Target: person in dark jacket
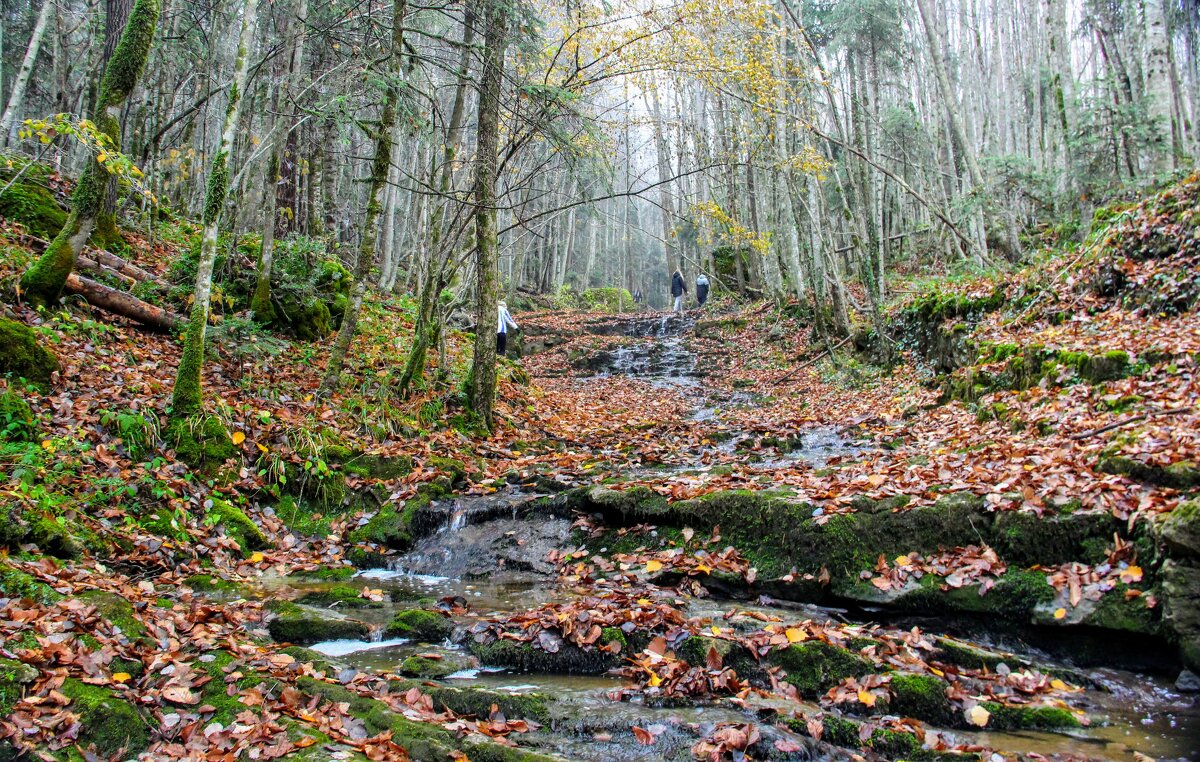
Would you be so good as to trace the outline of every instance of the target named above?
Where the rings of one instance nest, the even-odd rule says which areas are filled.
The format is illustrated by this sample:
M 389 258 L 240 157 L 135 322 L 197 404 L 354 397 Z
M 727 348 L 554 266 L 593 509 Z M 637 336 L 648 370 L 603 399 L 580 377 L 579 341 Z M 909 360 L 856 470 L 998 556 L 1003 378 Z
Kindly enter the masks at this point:
M 683 296 L 686 292 L 685 282 L 680 271 L 676 270 L 672 275 L 671 282 L 671 294 L 674 299 L 673 311 L 678 312 L 682 311 Z
M 634 289 L 633 297 L 635 304 L 640 304 L 642 301 L 642 292 L 640 287 Z
M 702 273 L 698 277 L 696 283 L 696 296 L 699 307 L 703 307 L 708 297 L 710 284 L 706 275 Z

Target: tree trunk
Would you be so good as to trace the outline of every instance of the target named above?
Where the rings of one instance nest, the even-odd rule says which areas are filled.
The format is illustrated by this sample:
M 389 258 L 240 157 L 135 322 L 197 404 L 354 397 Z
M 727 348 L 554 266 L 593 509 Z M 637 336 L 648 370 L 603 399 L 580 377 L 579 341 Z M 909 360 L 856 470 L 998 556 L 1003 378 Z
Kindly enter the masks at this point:
M 277 318 L 271 299 L 271 282 L 276 234 L 278 226 L 278 196 L 277 187 L 280 180 L 281 158 L 288 145 L 295 111 L 291 103 L 293 86 L 299 81 L 303 64 L 304 34 L 307 21 L 307 0 L 295 0 L 295 18 L 289 19 L 289 45 L 288 70 L 282 77 L 275 94 L 275 108 L 271 109 L 269 139 L 273 141 L 266 169 L 262 244 L 254 293 L 251 300 L 252 317 L 260 324 L 268 324 Z M 275 113 L 284 109 L 290 116 L 283 120 L 283 135 L 273 135 L 277 127 Z
M 173 390 L 172 417 L 178 420 L 201 413 L 203 409 L 203 396 L 201 380 L 204 357 L 206 328 L 209 317 L 213 271 L 216 258 L 220 221 L 230 183 L 229 163 L 242 106 L 249 61 L 250 47 L 256 35 L 258 0 L 244 0 L 233 80 L 219 145 L 209 171 L 205 197 L 200 255 L 187 334 Z
M 141 300 L 125 292 L 115 289 L 74 273 L 68 276 L 65 285 L 65 291 L 83 296 L 89 304 L 119 315 L 130 318 L 147 325 L 173 331 L 180 329 L 185 325 L 185 319 L 181 316 Z
M 57 303 L 69 274 L 73 271 L 76 258 L 89 238 L 103 209 L 108 173 L 97 160 L 88 161 L 72 197 L 72 209 L 63 227 L 42 256 L 23 275 L 20 286 L 27 300 L 36 307 Z M 142 72 L 152 44 L 159 13 L 159 0 L 137 0 L 115 51 L 104 72 L 93 120 L 117 148 L 121 143 L 119 118 L 121 105 L 128 99 Z
M 3 114 L 0 118 L 0 147 L 7 146 L 11 138 L 10 133 L 15 133 L 16 119 L 24 98 L 25 91 L 32 73 L 44 34 L 55 5 L 55 0 L 44 0 L 36 20 L 23 61 L 13 82 L 13 87 Z
M 468 386 L 469 405 L 489 430 L 494 426 L 494 402 L 496 383 L 496 343 L 499 289 L 498 254 L 498 236 L 496 228 L 495 192 L 498 168 L 500 94 L 504 70 L 507 12 L 496 0 L 486 0 L 484 49 L 482 55 L 482 74 L 479 85 L 479 110 L 477 124 L 477 145 L 474 188 L 476 247 L 477 300 L 474 351 Z
M 370 271 L 374 260 L 378 238 L 379 219 L 383 211 L 384 195 L 391 164 L 393 133 L 401 88 L 403 44 L 403 22 L 407 9 L 406 0 L 394 0 L 391 46 L 387 60 L 385 95 L 379 122 L 375 129 L 375 148 L 368 191 L 366 212 L 350 296 L 328 363 L 319 391 L 322 396 L 330 395 L 337 387 L 346 355 L 355 335 L 359 315 L 368 285 Z

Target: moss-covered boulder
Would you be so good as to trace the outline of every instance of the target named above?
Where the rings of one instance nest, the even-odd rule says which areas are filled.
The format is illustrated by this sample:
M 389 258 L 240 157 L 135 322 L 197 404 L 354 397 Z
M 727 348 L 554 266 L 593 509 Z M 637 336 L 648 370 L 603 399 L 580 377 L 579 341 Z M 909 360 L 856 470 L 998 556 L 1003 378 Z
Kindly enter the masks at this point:
M 453 630 L 453 623 L 440 613 L 421 609 L 409 609 L 396 614 L 392 621 L 386 626 L 385 633 L 386 637 L 405 638 L 431 643 L 441 642 L 450 636 Z
M 129 600 L 117 594 L 101 590 L 91 590 L 78 595 L 79 600 L 96 608 L 96 613 L 120 634 L 131 641 L 147 645 L 153 642 L 145 625 L 136 615 L 133 605 Z
M 985 702 L 981 704 L 990 714 L 986 727 L 992 730 L 1050 730 L 1080 727 L 1080 720 L 1069 710 L 1061 707 L 1045 706 L 1003 704 L 996 702 Z
M 59 371 L 59 363 L 54 355 L 39 344 L 33 331 L 23 324 L 0 316 L 0 375 L 9 375 L 22 378 L 43 386 L 48 385 L 53 374 Z
M 12 710 L 13 706 L 20 700 L 26 687 L 32 684 L 38 678 L 38 669 L 17 660 L 0 658 L 0 716 L 8 716 Z
M 414 687 L 429 695 L 437 709 L 446 708 L 460 715 L 472 715 L 478 717 L 487 717 L 494 705 L 509 718 L 531 719 L 543 722 L 549 718 L 546 695 L 539 693 L 526 693 L 516 694 L 476 687 L 432 685 L 415 680 L 399 680 L 388 683 L 394 693 L 403 693 Z
M 59 232 L 65 223 L 67 214 L 49 190 L 41 185 L 17 181 L 0 192 L 0 217 L 22 224 L 31 235 L 51 241 Z M 0 189 L 8 183 L 0 181 Z
M 782 667 L 786 672 L 785 680 L 796 687 L 802 696 L 809 698 L 819 697 L 845 678 L 863 676 L 876 671 L 871 661 L 846 648 L 821 641 L 812 641 L 793 644 L 784 649 L 773 651 L 764 658 L 768 663 Z
M 415 654 L 405 659 L 397 669 L 398 673 L 404 676 L 429 680 L 440 679 L 467 668 L 473 662 L 448 654 Z
M 256 524 L 241 510 L 228 501 L 222 498 L 215 497 L 210 500 L 211 504 L 208 508 L 209 515 L 215 519 L 215 523 L 224 529 L 226 535 L 235 540 L 243 551 L 263 550 L 270 546 L 270 541 L 260 527 Z
M 312 341 L 326 338 L 332 329 L 332 319 L 329 306 L 316 295 L 302 295 L 287 291 L 281 291 L 274 305 L 277 324 L 299 339 L 306 341 Z
M 68 706 L 69 710 L 79 715 L 81 729 L 77 739 L 78 744 L 85 749 L 93 745 L 102 758 L 133 758 L 150 743 L 150 727 L 148 721 L 138 711 L 132 703 L 116 696 L 110 689 L 101 686 L 89 685 L 73 678 L 65 680 L 60 691 L 72 701 Z
M 560 674 L 602 674 L 620 665 L 622 656 L 593 649 L 587 650 L 568 644 L 562 644 L 557 651 L 549 652 L 532 643 L 509 640 L 498 640 L 488 643 L 468 642 L 468 650 L 485 665 L 504 667 L 521 672 Z
M 435 497 L 440 496 L 441 490 L 431 486 L 423 486 L 415 496 L 403 501 L 386 503 L 361 527 L 351 532 L 348 539 L 352 543 L 370 543 L 397 550 L 408 550 L 417 538 L 414 524 L 418 513 L 422 509 L 428 507 Z
M 275 641 L 304 645 L 331 640 L 366 640 L 370 634 L 370 628 L 363 622 L 349 618 L 329 610 L 302 606 L 286 601 L 272 601 L 266 608 L 276 615 L 268 624 L 268 632 Z
M 1194 500 L 1180 505 L 1163 520 L 1159 528 L 1159 535 L 1174 556 L 1200 558 L 1200 500 Z
M 363 597 L 361 590 L 347 585 L 334 585 L 327 588 L 309 591 L 296 600 L 298 604 L 336 608 L 382 608 L 384 604 L 380 601 L 376 601 Z
M 946 694 L 947 684 L 932 675 L 898 674 L 893 676 L 889 684 L 890 696 L 888 703 L 888 713 L 893 713 L 908 718 L 915 718 L 933 725 L 944 727 L 949 726 L 957 719 L 955 709 Z
M 1160 573 L 1164 602 L 1163 623 L 1173 634 L 1178 644 L 1181 659 L 1185 667 L 1195 672 L 1200 672 L 1200 562 L 1195 559 L 1170 559 L 1164 563 Z
M 1200 487 L 1200 466 L 1190 461 L 1182 461 L 1163 466 L 1144 462 L 1136 458 L 1117 455 L 1112 455 L 1101 458 L 1096 469 L 1103 473 L 1125 476 L 1131 479 L 1148 483 L 1153 485 L 1183 490 L 1188 490 Z

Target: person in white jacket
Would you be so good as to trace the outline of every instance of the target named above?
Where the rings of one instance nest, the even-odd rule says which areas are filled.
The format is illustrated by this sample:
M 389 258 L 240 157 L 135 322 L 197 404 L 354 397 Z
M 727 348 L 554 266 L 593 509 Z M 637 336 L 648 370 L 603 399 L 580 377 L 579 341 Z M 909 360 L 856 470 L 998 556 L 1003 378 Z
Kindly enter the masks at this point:
M 507 332 L 508 328 L 512 328 L 515 332 L 519 327 L 510 314 L 504 301 L 498 302 L 498 328 L 496 348 L 497 355 L 502 357 L 505 356 L 507 344 Z

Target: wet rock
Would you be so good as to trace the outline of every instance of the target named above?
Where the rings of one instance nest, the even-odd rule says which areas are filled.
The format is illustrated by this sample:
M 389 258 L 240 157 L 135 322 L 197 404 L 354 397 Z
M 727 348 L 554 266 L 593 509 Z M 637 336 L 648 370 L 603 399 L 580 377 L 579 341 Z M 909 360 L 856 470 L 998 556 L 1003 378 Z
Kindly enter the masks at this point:
M 385 630 L 385 638 L 406 638 L 431 643 L 436 643 L 446 640 L 453 631 L 453 623 L 440 613 L 421 609 L 409 609 L 396 614 Z
M 1178 642 L 1181 657 L 1184 667 L 1195 672 L 1200 672 L 1200 563 L 1189 560 L 1172 560 L 1165 561 L 1161 570 L 1162 590 L 1164 601 L 1163 622 L 1172 629 Z
M 275 641 L 305 645 L 328 640 L 340 640 L 345 639 L 364 640 L 369 637 L 369 627 L 363 622 L 351 619 L 327 609 L 318 609 L 299 605 L 286 601 L 273 601 L 266 607 L 277 615 L 268 623 L 268 630 Z
M 1194 500 L 1177 507 L 1160 525 L 1160 536 L 1175 555 L 1200 557 L 1200 500 Z
M 1177 690 L 1188 693 L 1200 693 L 1200 676 L 1190 670 L 1185 669 L 1180 672 L 1174 684 Z
M 793 645 L 781 650 L 773 651 L 764 658 L 768 663 L 782 667 L 786 672 L 785 680 L 796 687 L 802 696 L 809 698 L 819 697 L 846 678 L 863 676 L 875 672 L 875 666 L 871 661 L 848 649 L 820 641 L 812 641 Z
M 326 589 L 310 591 L 297 599 L 297 604 L 335 608 L 382 608 L 384 604 L 379 601 L 375 601 L 362 597 L 362 593 L 359 589 L 345 585 L 335 585 Z
M 464 657 L 460 654 L 450 651 L 440 651 L 435 653 L 428 653 L 416 654 L 405 659 L 398 668 L 398 673 L 407 677 L 426 679 L 440 679 L 452 674 L 475 666 L 474 660 Z
M 620 665 L 622 657 L 618 654 L 608 654 L 595 649 L 586 651 L 574 645 L 562 644 L 555 653 L 547 651 L 530 642 L 520 642 L 509 640 L 497 640 L 490 643 L 467 642 L 467 647 L 484 665 L 510 668 L 516 671 L 555 674 L 584 674 L 593 675 L 602 674 Z

